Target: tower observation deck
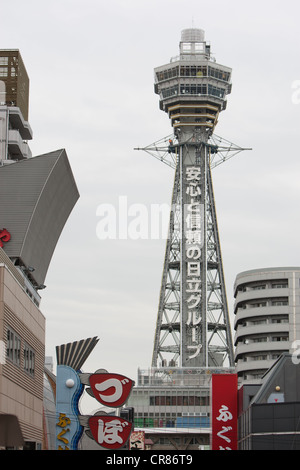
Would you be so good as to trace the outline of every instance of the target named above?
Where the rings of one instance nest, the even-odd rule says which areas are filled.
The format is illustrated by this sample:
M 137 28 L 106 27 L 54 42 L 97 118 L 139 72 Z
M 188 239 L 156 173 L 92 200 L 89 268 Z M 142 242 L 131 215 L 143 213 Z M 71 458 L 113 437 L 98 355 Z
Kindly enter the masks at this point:
M 236 153 L 242 149 L 233 144 L 227 145 L 213 134 L 220 112 L 226 108 L 226 97 L 231 91 L 231 69 L 218 63 L 211 57 L 210 46 L 204 39 L 204 31 L 200 29 L 187 29 L 182 31 L 178 57 L 172 58 L 169 64 L 155 68 L 155 91 L 159 96 L 159 108 L 168 114 L 173 128 L 173 135 L 143 149 L 152 154 L 175 169 L 175 173 L 168 239 L 167 240 L 154 343 L 152 367 L 172 366 L 184 368 L 229 367 L 234 365 L 233 350 L 220 245 L 211 173 L 213 167 L 229 158 L 229 152 L 223 157 L 222 150 L 228 149 Z
M 180 55 L 171 59 L 170 63 L 155 69 L 155 91 L 160 97 L 160 109 L 168 113 L 173 127 L 178 130 L 177 135 L 181 135 L 180 142 L 188 139 L 196 134 L 201 134 L 206 141 L 217 123 L 219 112 L 226 108 L 226 95 L 231 92 L 231 69 L 215 62 L 211 59 L 210 46 L 204 40 L 204 31 L 199 29 L 189 29 L 183 30 L 179 47 Z

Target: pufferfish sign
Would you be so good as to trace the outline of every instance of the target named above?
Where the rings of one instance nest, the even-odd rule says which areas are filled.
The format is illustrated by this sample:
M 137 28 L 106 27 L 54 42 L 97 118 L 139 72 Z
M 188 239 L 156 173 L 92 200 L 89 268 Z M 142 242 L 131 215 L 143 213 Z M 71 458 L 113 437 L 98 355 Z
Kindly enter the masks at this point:
M 91 388 L 89 392 L 94 398 L 102 404 L 106 406 L 119 408 L 125 403 L 128 397 L 131 392 L 134 382 L 130 379 L 122 375 L 113 373 L 96 373 L 89 376 L 89 383 Z
M 135 382 L 128 378 L 122 375 L 114 373 L 109 373 L 103 369 L 92 374 L 81 374 L 81 382 L 90 387 L 86 389 L 88 394 L 94 398 L 104 406 L 112 408 L 121 408 L 126 401 L 130 394 Z M 84 416 L 80 417 L 81 424 L 86 428 L 86 434 L 93 439 L 100 445 L 109 450 L 122 448 L 127 442 L 133 428 L 133 423 L 118 416 L 113 416 L 101 411 L 92 416 Z
M 95 441 L 100 445 L 105 448 L 111 450 L 118 449 L 126 444 L 131 433 L 132 427 L 132 423 L 119 417 L 100 415 L 94 415 L 89 418 L 88 422 L 89 428 Z

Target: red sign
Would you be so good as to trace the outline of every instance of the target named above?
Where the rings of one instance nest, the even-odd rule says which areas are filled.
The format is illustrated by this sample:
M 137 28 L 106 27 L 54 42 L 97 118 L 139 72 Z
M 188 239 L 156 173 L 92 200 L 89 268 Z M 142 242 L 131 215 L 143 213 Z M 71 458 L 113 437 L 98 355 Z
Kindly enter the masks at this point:
M 93 395 L 99 402 L 106 406 L 113 407 L 121 407 L 126 401 L 129 395 L 134 384 L 132 380 L 122 375 L 117 374 L 105 373 L 92 374 L 89 378 L 89 381 Z
M 237 374 L 213 374 L 212 379 L 212 450 L 237 450 Z
M 7 229 L 3 228 L 4 229 L 0 230 L 0 247 L 3 247 L 3 242 L 8 242 L 10 240 L 11 236 L 9 232 L 8 233 Z
M 113 416 L 109 416 L 105 415 L 103 416 L 93 416 L 89 418 L 89 427 L 92 434 L 97 443 L 103 447 L 110 449 L 117 449 L 124 446 L 129 438 L 132 427 L 132 423 L 125 420 L 119 417 Z
M 145 432 L 143 431 L 135 431 L 131 433 L 130 438 L 130 449 L 139 450 L 145 450 Z

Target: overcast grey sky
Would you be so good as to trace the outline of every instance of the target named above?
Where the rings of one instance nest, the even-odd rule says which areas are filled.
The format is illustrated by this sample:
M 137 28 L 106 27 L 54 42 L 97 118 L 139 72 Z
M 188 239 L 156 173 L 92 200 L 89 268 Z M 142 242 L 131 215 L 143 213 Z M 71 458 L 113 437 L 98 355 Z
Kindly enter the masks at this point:
M 86 373 L 102 368 L 136 378 L 137 367 L 150 367 L 165 246 L 165 240 L 99 240 L 96 235 L 97 209 L 101 204 L 112 204 L 118 211 L 119 197 L 125 197 L 129 206 L 136 203 L 145 205 L 170 203 L 174 171 L 143 152 L 135 151 L 134 147 L 145 146 L 171 133 L 168 117 L 158 108 L 158 97 L 153 91 L 154 68 L 167 63 L 177 53 L 182 28 L 197 27 L 203 29 L 217 62 L 233 68 L 233 85 L 226 112 L 221 113 L 216 133 L 230 141 L 254 150 L 245 152 L 212 170 L 229 306 L 233 312 L 233 285 L 236 274 L 247 269 L 275 266 L 300 266 L 299 234 L 300 168 L 299 142 L 300 100 L 299 2 L 295 0 L 226 1 L 176 0 L 53 0 L 1 1 L 0 49 L 20 49 L 30 80 L 30 123 L 35 137 L 30 146 L 34 156 L 61 148 L 66 149 L 81 196 L 65 227 L 56 249 L 46 280 L 47 289 L 43 291 L 41 309 L 47 320 L 46 354 L 55 357 L 55 345 L 98 335 L 100 341 L 83 368 Z

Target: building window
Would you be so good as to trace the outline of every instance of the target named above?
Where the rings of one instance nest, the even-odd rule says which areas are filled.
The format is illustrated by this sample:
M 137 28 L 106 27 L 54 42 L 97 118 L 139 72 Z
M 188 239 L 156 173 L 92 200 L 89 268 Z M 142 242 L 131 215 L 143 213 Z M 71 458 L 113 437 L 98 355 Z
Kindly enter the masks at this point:
M 205 84 L 181 84 L 180 87 L 180 94 L 193 94 L 202 95 L 207 94 L 207 85 Z
M 208 75 L 214 78 L 225 81 L 229 82 L 230 75 L 229 73 L 216 68 L 208 67 Z
M 273 336 L 272 339 L 273 342 L 286 341 L 288 341 L 289 340 L 288 335 L 281 335 L 277 336 Z
M 277 281 L 276 283 L 272 283 L 272 288 L 287 288 L 288 286 L 288 281 Z
M 272 318 L 271 323 L 278 323 L 276 324 L 288 323 L 288 317 L 283 317 L 285 318 Z
M 34 376 L 35 368 L 35 352 L 26 344 L 25 343 L 24 350 L 24 370 L 32 376 Z
M 251 359 L 255 361 L 267 360 L 268 358 L 267 359 L 267 354 L 263 355 L 260 355 L 249 357 L 250 361 Z
M 150 406 L 205 406 L 209 406 L 209 397 L 205 396 L 202 397 L 190 394 L 192 395 L 176 396 L 149 396 L 149 402 Z
M 207 76 L 207 67 L 205 66 L 181 66 L 180 71 L 180 76 L 182 77 L 186 76 L 185 77 L 197 76 L 198 77 Z
M 167 98 L 178 94 L 178 87 L 177 85 L 169 88 L 162 89 L 161 93 L 163 98 Z
M 214 96 L 218 97 L 223 98 L 225 94 L 225 89 L 222 89 L 209 84 L 208 87 L 208 94 Z
M 272 301 L 272 306 L 283 306 L 288 305 L 288 300 L 276 300 Z
M 0 70 L 0 76 L 3 77 L 7 77 L 8 75 L 8 68 L 6 67 L 1 67 Z
M 20 359 L 21 341 L 20 337 L 12 330 L 8 328 L 7 331 L 7 358 L 17 365 L 20 366 Z
M 196 43 L 195 46 L 195 52 L 204 52 L 204 44 L 202 43 Z
M 249 323 L 249 324 L 254 325 L 266 324 L 267 322 L 267 320 L 265 319 L 258 319 L 260 320 L 255 320 Z
M 163 71 L 157 72 L 156 77 L 157 81 L 159 82 L 164 80 L 168 80 L 178 76 L 179 69 L 178 67 L 174 67 Z
M 267 337 L 263 336 L 259 337 L 253 338 L 253 341 L 251 342 L 255 343 L 262 342 L 267 342 Z
M 267 302 L 265 301 L 262 301 L 254 303 L 249 303 L 249 307 L 252 308 L 256 308 L 265 307 L 267 306 Z
M 191 50 L 191 43 L 183 43 L 182 48 L 183 52 L 190 52 Z

